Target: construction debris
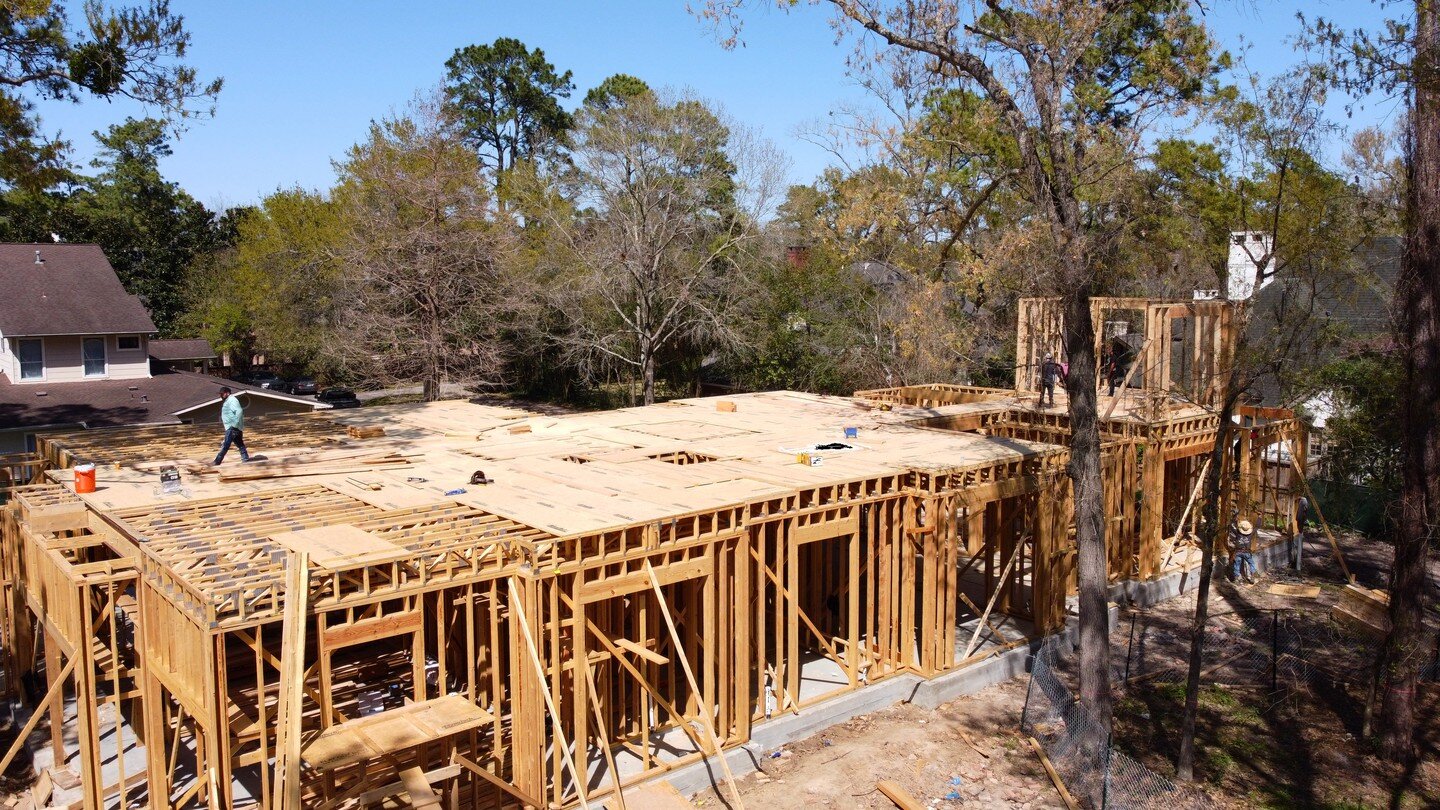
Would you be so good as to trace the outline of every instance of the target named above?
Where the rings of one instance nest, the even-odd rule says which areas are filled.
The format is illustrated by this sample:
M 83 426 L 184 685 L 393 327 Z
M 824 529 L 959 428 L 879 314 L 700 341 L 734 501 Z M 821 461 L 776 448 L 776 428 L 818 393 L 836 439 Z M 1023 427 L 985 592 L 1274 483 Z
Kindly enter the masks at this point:
M 1391 625 L 1388 613 L 1389 605 L 1389 595 L 1387 591 L 1367 588 L 1351 584 L 1341 590 L 1339 601 L 1332 607 L 1331 616 L 1335 621 L 1356 634 L 1382 637 L 1390 633 Z
M 877 783 L 877 789 L 894 803 L 901 810 L 925 810 L 924 806 L 898 784 L 892 780 L 887 780 Z
M 348 425 L 346 428 L 346 435 L 354 439 L 368 439 L 384 437 L 386 435 L 385 428 L 379 425 Z
M 1030 746 L 1037 756 L 1068 810 L 1079 810 L 1079 805 L 1066 786 L 1051 762 L 1042 745 L 1033 736 L 1027 738 Z

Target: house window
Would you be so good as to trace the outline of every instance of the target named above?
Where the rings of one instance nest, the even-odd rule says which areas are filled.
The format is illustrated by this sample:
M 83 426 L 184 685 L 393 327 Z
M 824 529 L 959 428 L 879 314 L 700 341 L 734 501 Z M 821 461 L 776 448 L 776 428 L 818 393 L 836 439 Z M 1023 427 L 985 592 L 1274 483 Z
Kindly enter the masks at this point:
M 117 349 L 121 351 L 132 351 L 140 349 L 140 337 L 137 335 L 122 335 L 117 337 Z
M 84 375 L 88 377 L 95 376 L 104 376 L 106 372 L 106 357 L 105 342 L 103 338 L 86 338 L 83 342 L 83 353 Z
M 18 354 L 20 362 L 20 379 L 25 380 L 35 380 L 44 379 L 43 340 L 39 339 L 18 340 Z

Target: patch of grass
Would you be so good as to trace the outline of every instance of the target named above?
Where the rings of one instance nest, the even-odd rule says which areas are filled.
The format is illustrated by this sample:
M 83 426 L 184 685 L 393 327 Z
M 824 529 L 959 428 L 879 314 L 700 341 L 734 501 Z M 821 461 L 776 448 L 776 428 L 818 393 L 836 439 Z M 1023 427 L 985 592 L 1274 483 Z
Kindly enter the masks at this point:
M 1185 699 L 1185 685 L 1181 683 L 1167 683 L 1159 685 L 1156 689 L 1156 693 L 1163 699 L 1174 702 L 1183 703 Z
M 1247 797 L 1254 806 L 1274 810 L 1299 810 L 1302 805 L 1291 795 L 1289 786 L 1271 784 L 1251 790 Z
M 1262 719 L 1260 711 L 1253 706 L 1240 706 L 1229 712 L 1229 719 L 1234 722 L 1253 725 L 1260 723 Z
M 1222 749 L 1207 748 L 1204 755 L 1206 770 L 1209 771 L 1211 781 L 1218 784 L 1222 782 L 1229 771 L 1234 765 L 1234 759 Z
M 1327 802 L 1323 805 L 1326 810 L 1372 810 L 1372 806 L 1364 802 L 1356 800 L 1338 800 L 1340 801 Z
M 382 396 L 368 400 L 363 403 L 366 406 L 376 406 L 417 403 L 423 401 L 423 395 L 418 393 L 413 394 L 399 394 Z
M 1253 738 L 1243 737 L 1226 737 L 1221 740 L 1221 744 L 1227 751 L 1244 760 L 1254 760 L 1269 752 L 1266 744 Z
M 1201 689 L 1200 700 L 1201 704 L 1211 708 L 1230 710 L 1239 707 L 1239 702 L 1235 695 L 1217 685 Z M 1183 686 L 1181 699 L 1183 700 Z
M 1144 703 L 1137 698 L 1129 697 L 1125 697 L 1119 701 L 1116 707 L 1116 713 L 1123 715 L 1138 715 L 1146 710 Z

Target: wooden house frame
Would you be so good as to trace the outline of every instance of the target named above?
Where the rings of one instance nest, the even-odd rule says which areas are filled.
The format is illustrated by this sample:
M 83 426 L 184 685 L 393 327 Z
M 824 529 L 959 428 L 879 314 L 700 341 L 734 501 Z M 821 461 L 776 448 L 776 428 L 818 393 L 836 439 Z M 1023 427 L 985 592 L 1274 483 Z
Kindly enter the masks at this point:
M 395 801 L 456 807 L 587 806 L 623 787 L 749 741 L 757 723 L 904 673 L 931 679 L 1060 630 L 1073 612 L 1074 557 L 1065 412 L 1039 409 L 1023 392 L 934 384 L 859 392 L 852 399 L 774 392 L 557 418 L 453 402 L 257 420 L 251 432 L 287 454 L 263 467 L 205 468 L 215 431 L 189 426 L 54 435 L 41 443 L 50 482 L 18 488 L 0 516 L 6 653 L 18 672 L 44 671 L 47 694 L 73 684 L 82 706 L 77 763 L 91 808 L 109 796 L 136 807 L 367 807 Z M 1177 539 L 1219 423 L 1191 401 L 1129 397 L 1101 421 L 1111 581 L 1152 579 L 1196 561 Z M 1304 446 L 1290 413 L 1250 411 L 1238 427 L 1236 505 L 1269 525 L 1289 526 L 1292 495 L 1264 451 L 1277 443 Z M 145 748 L 142 774 L 106 770 L 97 706 L 110 701 L 125 720 L 113 732 Z M 104 490 L 84 496 L 71 492 L 69 466 L 99 461 Z M 187 491 L 160 494 L 155 473 L 165 463 L 183 467 Z M 40 702 L 52 716 L 52 745 L 63 748 L 58 701 Z
M 1133 370 L 1127 380 L 1141 390 L 1173 395 L 1204 406 L 1214 406 L 1220 390 L 1221 373 L 1228 368 L 1235 350 L 1236 303 L 1216 300 L 1171 301 L 1143 298 L 1092 297 L 1091 316 L 1096 329 L 1095 354 L 1098 363 L 1107 339 L 1106 324 L 1116 318 L 1135 323 L 1144 339 L 1132 362 Z M 1019 303 L 1015 387 L 1017 392 L 1037 392 L 1041 365 L 1047 353 L 1064 363 L 1062 300 L 1058 297 L 1021 299 Z

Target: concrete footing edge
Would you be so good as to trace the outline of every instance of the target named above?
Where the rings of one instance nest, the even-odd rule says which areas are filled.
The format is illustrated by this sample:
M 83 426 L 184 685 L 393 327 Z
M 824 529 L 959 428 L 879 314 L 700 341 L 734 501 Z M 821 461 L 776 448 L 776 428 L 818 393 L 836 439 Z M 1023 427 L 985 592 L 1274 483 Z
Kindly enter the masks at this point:
M 749 743 L 723 752 L 736 777 L 758 770 L 761 761 L 785 745 L 801 740 L 856 717 L 906 702 L 930 709 L 1026 673 L 1031 654 L 1048 639 L 1038 639 L 977 664 L 926 680 L 908 673 L 817 703 L 798 713 L 773 717 L 755 725 Z M 1143 608 L 1198 589 L 1199 568 L 1178 571 L 1153 581 L 1126 580 L 1111 587 L 1110 600 Z M 688 795 L 724 784 L 724 770 L 714 756 L 707 761 L 695 762 L 654 778 L 668 781 L 683 794 Z M 1294 540 L 1288 539 L 1255 553 L 1257 567 L 1260 571 L 1293 565 Z M 1072 650 L 1078 643 L 1078 621 L 1072 616 L 1065 629 L 1058 634 Z M 1111 604 L 1109 618 L 1112 629 L 1119 621 L 1119 605 Z M 1217 567 L 1217 577 L 1226 574 Z

